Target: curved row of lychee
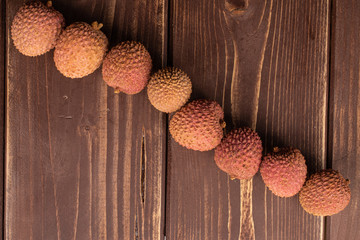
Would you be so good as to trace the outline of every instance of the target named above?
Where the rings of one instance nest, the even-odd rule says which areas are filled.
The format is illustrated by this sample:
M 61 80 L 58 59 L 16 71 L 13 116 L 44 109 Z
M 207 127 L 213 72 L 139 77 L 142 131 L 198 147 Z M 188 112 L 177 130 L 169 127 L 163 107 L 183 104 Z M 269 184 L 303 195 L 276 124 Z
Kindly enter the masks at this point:
M 148 84 L 148 96 L 150 101 L 158 110 L 169 113 L 177 110 L 187 102 L 190 96 L 192 87 L 190 79 L 184 72 L 176 68 L 165 68 L 152 75 L 149 84 L 148 83 L 152 69 L 152 60 L 150 54 L 141 43 L 133 41 L 127 41 L 119 43 L 108 52 L 108 40 L 105 34 L 99 30 L 103 26 L 96 21 L 90 25 L 84 22 L 75 22 L 63 30 L 65 23 L 63 15 L 54 9 L 50 0 L 46 5 L 37 0 L 23 4 L 15 15 L 11 27 L 11 34 L 15 47 L 24 55 L 32 57 L 42 55 L 54 48 L 54 60 L 56 68 L 65 76 L 71 78 L 82 78 L 92 73 L 102 65 L 102 78 L 109 86 L 114 88 L 116 93 L 123 92 L 127 94 L 137 94 Z
M 265 184 L 276 196 L 283 197 L 291 197 L 299 193 L 299 197 L 300 203 L 305 211 L 314 215 L 321 216 L 329 216 L 337 213 L 341 211 L 348 205 L 351 195 L 349 185 L 349 181 L 343 178 L 341 174 L 337 171 L 330 169 L 320 171 L 314 174 L 306 181 L 307 169 L 304 157 L 299 150 L 291 147 L 281 148 L 274 148 L 273 152 L 267 154 L 263 156 L 263 151 L 262 142 L 258 134 L 253 130 L 247 127 L 231 130 L 223 139 L 224 117 L 224 113 L 221 107 L 217 102 L 208 100 L 194 100 L 183 107 L 171 118 L 169 126 L 170 133 L 176 142 L 189 149 L 201 151 L 207 151 L 215 148 L 214 158 L 216 165 L 233 179 L 250 179 L 257 173 L 259 169 L 263 180 Z
M 22 6 L 15 16 L 11 28 L 12 38 L 15 46 L 23 54 L 29 56 L 36 56 L 44 54 L 55 47 L 54 56 L 55 65 L 64 76 L 72 78 L 81 78 L 90 74 L 102 65 L 102 74 L 104 81 L 118 92 L 123 92 L 127 94 L 135 94 L 143 90 L 149 81 L 147 91 L 150 102 L 158 110 L 168 113 L 177 111 L 170 121 L 169 130 L 174 140 L 186 148 L 201 151 L 215 150 L 214 160 L 217 166 L 232 178 L 243 179 L 251 179 L 259 170 L 266 186 L 276 195 L 282 197 L 290 197 L 299 193 L 299 200 L 304 209 L 311 214 L 325 216 L 336 214 L 347 206 L 350 200 L 350 193 L 349 182 L 342 177 L 339 172 L 330 169 L 321 171 L 314 174 L 306 181 L 307 169 L 304 157 L 298 149 L 291 148 L 275 148 L 273 152 L 262 157 L 263 148 L 261 140 L 257 133 L 249 128 L 233 129 L 224 139 L 223 130 L 225 126 L 223 109 L 217 102 L 208 100 L 195 100 L 186 104 L 190 97 L 192 87 L 190 78 L 182 71 L 176 68 L 166 68 L 159 71 L 150 77 L 152 66 L 151 56 L 142 44 L 134 41 L 123 42 L 112 48 L 108 54 L 108 39 L 99 29 L 103 26 L 95 21 L 92 25 L 82 22 L 73 23 L 64 30 L 64 19 L 61 13 L 54 10 L 50 1 L 46 6 L 39 1 L 35 1 Z
M 76 22 L 72 24 L 64 29 L 65 23 L 63 15 L 54 9 L 50 0 L 46 5 L 38 1 L 32 1 L 24 4 L 17 12 L 12 22 L 11 29 L 11 37 L 16 48 L 24 55 L 34 57 L 44 54 L 54 48 L 54 60 L 56 68 L 65 76 L 71 78 L 82 78 L 92 73 L 102 65 L 102 72 L 103 80 L 117 92 L 123 92 L 127 94 L 135 94 L 144 89 L 149 79 L 152 67 L 152 61 L 149 53 L 141 43 L 133 41 L 122 42 L 115 46 L 107 54 L 108 48 L 108 40 L 105 34 L 99 30 L 104 25 L 94 22 L 90 25 L 84 22 Z

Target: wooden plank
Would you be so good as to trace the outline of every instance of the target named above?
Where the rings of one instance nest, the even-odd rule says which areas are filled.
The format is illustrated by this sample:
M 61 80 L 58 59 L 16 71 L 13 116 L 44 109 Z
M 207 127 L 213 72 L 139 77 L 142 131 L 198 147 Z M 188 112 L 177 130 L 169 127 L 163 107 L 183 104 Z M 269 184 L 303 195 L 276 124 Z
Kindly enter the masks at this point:
M 166 116 L 155 110 L 147 100 L 146 91 L 133 96 L 117 94 L 102 81 L 100 70 L 83 79 L 67 79 L 56 70 L 53 60 L 53 52 L 37 58 L 24 57 L 15 49 L 11 40 L 7 38 L 7 97 L 6 190 L 5 239 L 162 239 L 164 223 L 165 156 L 166 138 Z M 53 2 L 54 7 L 63 13 L 68 25 L 75 21 L 84 21 L 90 23 L 96 20 L 104 24 L 103 30 L 110 40 L 110 47 L 123 40 L 137 40 L 143 42 L 150 52 L 153 58 L 155 70 L 163 66 L 166 59 L 165 47 L 167 40 L 167 4 L 166 0 L 104 1 L 63 0 Z M 23 0 L 7 1 L 7 35 L 9 36 L 10 23 L 16 11 L 22 4 Z
M 6 63 L 5 54 L 5 24 L 6 26 L 5 19 L 5 1 L 1 1 L 0 6 L 0 57 L 1 55 L 0 62 L 0 91 L 1 95 L 0 100 L 0 192 L 1 196 L 0 201 L 0 229 L 1 233 L 0 236 L 0 240 L 4 239 L 3 238 L 3 219 L 4 213 L 3 209 L 4 203 L 4 187 L 3 189 L 4 183 L 4 143 L 5 111 L 5 61 Z
M 228 132 L 232 127 L 249 126 L 257 129 L 264 141 L 265 151 L 270 151 L 273 147 L 290 145 L 301 149 L 306 158 L 310 174 L 325 167 L 328 76 L 329 0 L 318 1 L 256 0 L 236 0 L 218 1 L 197 0 L 195 1 L 171 1 L 170 9 L 172 25 L 170 32 L 170 54 L 173 65 L 181 68 L 189 74 L 193 82 L 193 91 L 192 98 L 206 98 L 216 100 L 224 107 Z M 304 212 L 298 202 L 298 197 L 283 199 L 276 197 L 264 187 L 260 174 L 256 175 L 252 181 L 231 181 L 226 174 L 218 170 L 213 160 L 213 151 L 201 153 L 184 149 L 171 139 L 169 146 L 168 161 L 167 212 L 166 235 L 171 239 L 323 239 L 323 218 L 310 216 Z
M 360 100 L 360 59 L 357 53 L 359 52 L 360 36 L 359 26 L 360 22 L 360 17 L 358 13 L 360 10 L 360 1 L 350 0 L 341 1 L 335 0 L 333 2 L 331 52 L 331 73 L 329 107 L 330 107 L 329 122 L 329 166 L 339 171 L 346 178 L 350 180 L 351 195 L 351 201 L 344 211 L 331 217 L 327 217 L 327 239 L 334 240 L 352 240 L 359 239 L 360 233 L 360 219 L 359 221 L 360 210 L 359 206 L 360 200 L 360 166 L 359 162 L 360 154 L 360 110 L 359 106 Z

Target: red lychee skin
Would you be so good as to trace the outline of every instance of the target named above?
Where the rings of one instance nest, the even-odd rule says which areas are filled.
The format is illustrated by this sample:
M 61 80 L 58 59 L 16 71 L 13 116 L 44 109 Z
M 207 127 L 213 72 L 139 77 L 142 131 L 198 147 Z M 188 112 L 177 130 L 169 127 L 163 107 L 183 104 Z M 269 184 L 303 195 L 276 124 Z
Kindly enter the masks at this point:
M 220 143 L 223 136 L 224 119 L 224 112 L 220 105 L 215 101 L 199 99 L 201 100 L 195 100 L 182 107 L 179 111 L 174 114 L 170 121 L 169 130 L 174 140 L 181 145 L 189 149 L 201 151 L 208 151 L 213 149 Z
M 103 61 L 102 72 L 103 79 L 107 84 L 109 86 L 114 88 L 116 93 L 123 92 L 126 94 L 136 94 L 143 90 L 147 84 L 150 77 L 152 66 L 152 60 L 150 55 L 143 44 L 133 41 L 120 42 L 117 46 L 112 48 Z
M 304 157 L 298 149 L 290 148 L 275 148 L 274 151 L 264 156 L 262 162 L 260 166 L 260 172 L 264 182 L 267 187 L 276 195 L 280 197 L 290 197 L 295 195 L 299 192 L 305 181 L 307 172 L 307 168 Z
M 263 148 L 261 139 L 255 131 L 249 128 L 240 128 L 231 131 L 221 142 L 221 144 L 216 147 L 214 156 L 215 162 L 220 169 L 230 175 L 233 180 L 235 178 L 240 179 L 249 179 L 253 177 L 257 172 L 261 161 L 262 153 Z
M 316 216 L 330 216 L 338 213 L 341 211 L 349 204 L 351 196 L 351 192 L 349 187 L 350 181 L 345 179 L 339 172 L 331 169 L 322 170 L 310 176 L 301 190 L 299 194 L 299 200 L 301 204 L 305 211 Z

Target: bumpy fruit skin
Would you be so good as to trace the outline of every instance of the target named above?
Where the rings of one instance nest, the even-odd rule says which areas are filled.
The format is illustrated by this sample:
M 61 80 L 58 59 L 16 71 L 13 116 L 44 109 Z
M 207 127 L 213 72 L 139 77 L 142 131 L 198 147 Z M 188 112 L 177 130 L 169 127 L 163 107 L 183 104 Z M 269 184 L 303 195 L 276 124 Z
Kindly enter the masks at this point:
M 111 50 L 105 57 L 102 68 L 102 73 L 103 79 L 109 86 L 114 88 L 116 93 L 123 92 L 127 94 L 134 94 L 138 93 L 144 89 L 150 77 L 152 62 L 150 54 L 141 43 L 133 41 L 126 41 L 119 44 L 111 49 Z
M 178 68 L 168 67 L 160 70 L 152 76 L 148 84 L 147 88 L 147 92 L 149 100 L 154 107 L 160 111 L 168 113 L 176 111 L 182 107 L 186 103 L 190 97 L 192 89 L 191 81 L 187 74 Z
M 91 25 L 83 22 L 76 22 L 67 27 L 62 33 L 56 45 L 54 53 L 54 59 L 57 69 L 65 76 L 71 78 L 82 78 L 94 72 L 101 65 L 106 53 L 108 45 L 108 40 L 104 33 L 99 30 L 102 25 L 95 22 Z
M 223 136 L 223 130 L 225 122 L 223 121 L 224 115 L 223 109 L 221 107 L 217 102 L 209 100 L 194 100 L 183 107 L 171 118 L 169 126 L 169 131 L 176 142 L 189 149 L 201 151 L 207 151 L 213 149 L 220 143 Z
M 351 196 L 349 185 L 349 180 L 344 179 L 342 175 L 337 171 L 331 169 L 327 169 L 318 172 L 312 175 L 306 182 L 304 186 L 301 190 L 299 194 L 299 198 L 301 206 L 303 207 L 305 211 L 316 216 L 330 216 L 340 212 L 349 204 Z
M 274 151 L 264 156 L 262 162 L 260 166 L 260 172 L 264 182 L 267 187 L 276 195 L 280 197 L 289 197 L 293 196 L 298 193 L 306 180 L 307 168 L 304 157 L 298 149 L 290 148 L 274 148 Z
M 249 128 L 241 128 L 232 130 L 221 142 L 216 148 L 214 158 L 217 165 L 220 169 L 229 174 L 232 179 L 236 178 L 239 179 L 249 179 L 253 177 L 256 173 L 258 171 L 262 156 L 262 152 L 263 148 L 261 139 L 255 131 Z
M 19 9 L 14 18 L 11 27 L 11 36 L 15 46 L 21 53 L 27 56 L 38 56 L 44 54 L 54 48 L 56 42 L 65 24 L 65 22 L 62 14 L 55 10 L 51 6 L 51 2 L 48 2 L 48 7 L 39 1 L 33 1 L 25 4 Z

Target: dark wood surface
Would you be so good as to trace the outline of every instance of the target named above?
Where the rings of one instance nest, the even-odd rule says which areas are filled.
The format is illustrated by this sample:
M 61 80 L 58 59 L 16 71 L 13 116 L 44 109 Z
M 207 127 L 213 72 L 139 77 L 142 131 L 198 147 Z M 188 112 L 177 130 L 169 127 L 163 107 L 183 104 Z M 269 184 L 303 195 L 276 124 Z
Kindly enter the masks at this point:
M 5 113 L 5 73 L 6 55 L 5 34 L 6 30 L 5 11 L 6 11 L 5 6 L 5 2 L 1 0 L 0 7 L 0 38 L 0 176 L 1 176 L 6 176 L 2 174 L 4 171 L 4 143 Z M 4 212 L 3 197 L 2 197 L 0 203 L 0 229 L 1 233 L 0 236 L 0 240 L 4 239 L 3 238 L 3 220 Z M 0 177 L 0 194 L 4 197 L 4 178 Z
M 83 79 L 66 79 L 55 69 L 52 52 L 36 58 L 25 57 L 15 49 L 9 36 L 12 18 L 24 0 L 1 1 L 1 68 L 0 91 L 4 93 L 0 99 L 0 126 L 0 137 L 6 135 L 5 156 L 1 151 L 0 158 L 5 157 L 4 186 L 4 205 L 0 203 L 0 214 L 5 209 L 3 226 L 4 239 L 59 239 L 153 239 L 196 240 L 204 239 L 283 240 L 356 240 L 360 237 L 359 210 L 360 199 L 359 134 L 358 104 L 360 76 L 359 72 L 360 4 L 355 0 L 288 1 L 284 0 L 95 0 L 53 0 L 54 7 L 63 13 L 68 25 L 75 21 L 98 21 L 104 24 L 103 30 L 110 40 L 110 47 L 123 40 L 137 40 L 143 42 L 149 50 L 154 62 L 154 71 L 166 65 L 180 67 L 191 76 L 193 87 L 191 99 L 206 98 L 218 101 L 224 108 L 227 131 L 235 127 L 248 126 L 257 130 L 263 140 L 264 152 L 269 152 L 275 146 L 291 146 L 299 148 L 305 156 L 309 174 L 327 167 L 334 167 L 351 181 L 352 199 L 349 206 L 340 214 L 330 217 L 313 217 L 302 210 L 297 196 L 287 199 L 275 197 L 264 185 L 259 173 L 250 181 L 232 180 L 217 168 L 213 160 L 213 152 L 196 152 L 183 148 L 173 141 L 167 130 L 167 122 L 171 116 L 160 113 L 151 106 L 144 91 L 134 96 L 117 94 L 102 81 L 100 70 Z M 5 142 L 0 138 L 0 151 Z M 0 159 L 0 172 L 4 162 Z
M 332 29 L 331 67 L 330 98 L 329 102 L 330 112 L 329 116 L 330 118 L 329 145 L 328 149 L 329 153 L 329 165 L 341 172 L 344 177 L 350 180 L 351 200 L 348 207 L 342 212 L 329 218 L 327 224 L 327 231 L 328 239 L 333 240 L 354 240 L 360 238 L 360 173 L 360 91 L 360 60 L 358 52 L 360 51 L 360 28 L 359 30 L 360 18 L 359 14 L 360 8 L 360 2 L 355 0 L 350 0 L 340 1 L 336 0 L 333 2 Z
M 166 115 L 160 113 L 153 108 L 147 99 L 146 92 L 132 96 L 117 94 L 103 82 L 100 69 L 84 79 L 67 79 L 56 70 L 53 59 L 53 51 L 44 56 L 33 58 L 22 56 L 8 38 L 7 95 L 6 192 L 5 239 L 136 239 L 162 239 L 164 229 L 166 125 Z M 110 47 L 123 40 L 138 40 L 144 43 L 153 57 L 155 68 L 161 68 L 165 63 L 167 5 L 165 1 L 68 1 L 53 1 L 53 6 L 64 14 L 67 24 L 77 21 L 91 22 L 96 20 L 104 24 L 103 31 L 110 38 Z M 7 1 L 7 30 L 16 11 L 24 1 Z
M 285 0 L 249 1 L 216 1 L 198 0 L 196 1 L 171 1 L 171 16 L 172 26 L 170 33 L 173 48 L 172 64 L 185 70 L 190 76 L 193 82 L 193 98 L 207 98 L 217 100 L 224 107 L 228 129 L 235 127 L 248 126 L 258 130 L 264 142 L 266 153 L 276 146 L 293 146 L 299 148 L 306 157 L 309 173 L 325 167 L 328 76 L 329 1 L 289 1 Z M 324 239 L 324 218 L 307 215 L 298 204 L 298 196 L 286 199 L 276 197 L 265 188 L 259 172 L 252 181 L 231 181 L 228 176 L 217 168 L 213 160 L 213 152 L 200 153 L 184 149 L 171 140 L 168 160 L 167 235 L 172 239 Z

